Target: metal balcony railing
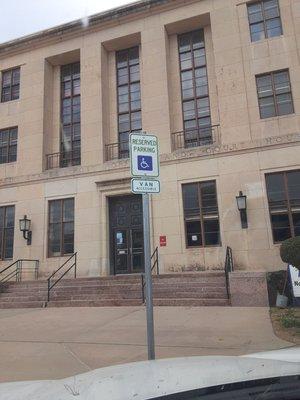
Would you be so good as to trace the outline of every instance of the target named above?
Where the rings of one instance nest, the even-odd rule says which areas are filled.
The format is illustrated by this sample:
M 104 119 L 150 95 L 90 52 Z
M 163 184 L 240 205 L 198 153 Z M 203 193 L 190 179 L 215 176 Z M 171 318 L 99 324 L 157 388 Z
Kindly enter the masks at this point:
M 202 127 L 198 129 L 198 128 L 187 129 L 183 131 L 176 132 L 172 134 L 172 145 L 174 151 L 180 149 L 192 148 L 202 146 L 209 145 L 220 142 L 219 125 L 214 125 L 212 126 Z
M 125 141 L 121 142 L 113 143 L 105 145 L 105 159 L 106 161 L 129 158 L 129 143 L 128 141 Z
M 72 166 L 80 165 L 81 163 L 80 151 L 76 150 L 72 151 L 66 152 L 59 152 L 51 154 L 46 155 L 46 168 L 47 170 L 57 168 L 62 168 Z

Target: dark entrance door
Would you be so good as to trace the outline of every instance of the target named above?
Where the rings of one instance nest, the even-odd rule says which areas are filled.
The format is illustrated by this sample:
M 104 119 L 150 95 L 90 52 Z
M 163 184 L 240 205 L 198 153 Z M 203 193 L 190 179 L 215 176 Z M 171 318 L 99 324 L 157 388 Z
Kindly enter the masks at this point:
M 143 249 L 144 245 L 143 240 L 143 226 L 142 203 L 142 198 L 138 195 L 131 195 L 127 196 L 110 198 L 109 203 L 110 235 L 111 259 L 111 272 L 114 274 L 125 274 L 143 272 L 144 270 L 144 260 Z

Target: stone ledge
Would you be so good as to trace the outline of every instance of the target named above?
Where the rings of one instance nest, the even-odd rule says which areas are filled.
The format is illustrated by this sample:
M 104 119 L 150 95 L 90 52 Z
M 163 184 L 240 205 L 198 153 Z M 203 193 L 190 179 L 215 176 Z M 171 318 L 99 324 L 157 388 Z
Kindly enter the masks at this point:
M 268 293 L 267 286 L 266 272 L 256 271 L 237 271 L 229 274 L 230 299 L 232 306 L 247 307 L 269 307 Z

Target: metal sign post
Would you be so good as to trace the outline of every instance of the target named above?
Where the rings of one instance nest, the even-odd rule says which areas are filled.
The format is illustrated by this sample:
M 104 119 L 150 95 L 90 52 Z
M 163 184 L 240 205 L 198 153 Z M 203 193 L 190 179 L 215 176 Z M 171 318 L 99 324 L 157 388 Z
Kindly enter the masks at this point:
M 132 179 L 131 184 L 131 189 L 133 193 L 142 194 L 143 206 L 143 226 L 144 248 L 145 277 L 146 287 L 146 305 L 147 327 L 148 359 L 151 360 L 155 359 L 154 327 L 153 308 L 153 297 L 152 282 L 151 259 L 150 228 L 150 222 L 149 203 L 150 193 L 159 193 L 160 189 L 160 185 L 158 180 L 152 179 L 159 176 L 159 168 L 158 141 L 156 136 L 139 133 L 132 133 L 130 136 L 130 155 L 131 175 L 140 179 Z
M 149 361 L 155 359 L 154 329 L 153 308 L 153 296 L 152 283 L 151 260 L 150 230 L 149 200 L 149 193 L 142 194 L 143 204 L 143 221 L 144 249 L 145 271 L 146 293 L 146 304 L 147 326 L 148 357 Z

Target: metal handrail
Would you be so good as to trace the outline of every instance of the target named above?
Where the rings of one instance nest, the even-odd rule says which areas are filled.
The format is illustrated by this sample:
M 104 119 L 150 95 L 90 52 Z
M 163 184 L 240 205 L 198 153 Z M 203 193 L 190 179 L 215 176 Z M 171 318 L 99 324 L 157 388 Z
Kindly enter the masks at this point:
M 159 259 L 158 252 L 158 248 L 157 246 L 151 256 L 151 260 L 155 257 L 154 263 L 153 264 L 151 268 L 151 274 L 155 267 L 156 267 L 156 274 L 159 275 Z M 142 295 L 143 305 L 145 302 L 145 291 L 144 291 L 146 283 L 145 280 L 145 275 L 143 272 L 141 275 L 141 279 Z
M 39 261 L 40 260 L 32 259 L 18 259 L 11 264 L 6 267 L 2 270 L 0 272 L 0 283 L 6 282 L 13 278 L 14 277 L 16 277 L 16 281 L 19 282 L 22 280 L 22 271 L 27 268 L 23 268 L 23 262 L 34 262 L 35 264 L 34 270 L 35 272 L 35 279 L 38 279 Z M 1 274 L 10 269 L 15 266 L 16 266 L 14 270 L 9 272 L 8 274 L 1 278 Z
M 74 266 L 74 277 L 76 280 L 77 270 L 77 252 L 76 252 L 70 256 L 61 266 L 48 277 L 47 282 L 47 300 L 49 303 L 50 299 L 50 295 L 51 289 L 68 273 Z M 74 262 L 58 279 L 51 284 L 51 278 L 53 278 L 69 261 L 73 258 L 74 258 Z
M 46 170 L 57 168 L 62 168 L 64 167 L 80 165 L 81 159 L 80 154 L 81 153 L 76 150 L 70 150 L 72 151 L 64 152 L 58 152 L 50 154 L 46 154 Z
M 129 141 L 121 141 L 119 142 L 111 143 L 105 145 L 105 161 L 108 161 L 120 159 L 125 159 L 129 158 Z
M 228 246 L 227 245 L 226 251 L 225 264 L 224 266 L 226 283 L 226 287 L 228 299 L 230 299 L 229 276 L 229 273 L 234 271 L 234 266 L 233 255 L 232 248 Z
M 172 143 L 173 151 L 180 149 L 192 148 L 201 146 L 205 146 L 220 142 L 220 134 L 219 129 L 220 125 L 208 125 L 208 126 L 196 128 L 188 128 L 182 131 L 177 131 L 172 133 Z

